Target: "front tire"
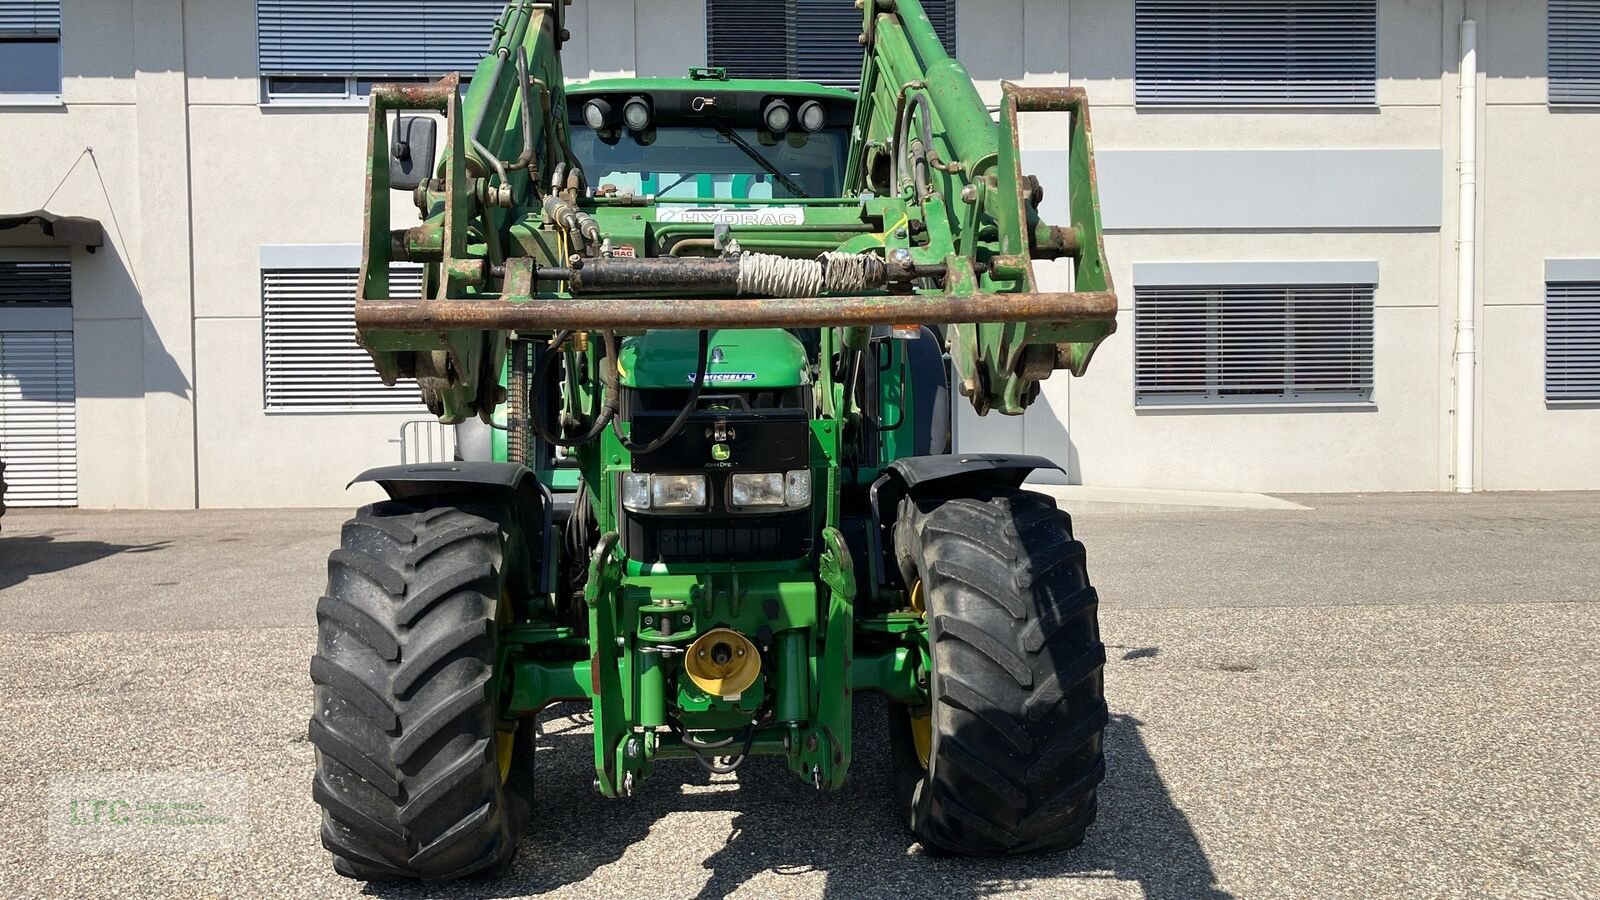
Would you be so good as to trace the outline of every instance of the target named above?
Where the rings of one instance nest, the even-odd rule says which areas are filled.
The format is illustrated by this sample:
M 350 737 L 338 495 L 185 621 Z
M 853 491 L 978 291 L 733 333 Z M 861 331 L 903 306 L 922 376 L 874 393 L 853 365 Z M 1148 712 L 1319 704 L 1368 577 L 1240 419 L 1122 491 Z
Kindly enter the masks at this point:
M 498 713 L 497 625 L 507 614 L 506 538 L 496 520 L 458 507 L 385 502 L 363 508 L 343 528 L 342 547 L 330 554 L 328 593 L 317 603 L 318 649 L 310 664 L 317 706 L 308 728 L 316 759 L 312 796 L 323 809 L 322 838 L 340 875 L 367 880 L 445 880 L 505 870 L 509 865 L 531 810 L 533 721 L 504 722 Z
M 1073 539 L 1069 517 L 1048 497 L 1026 491 L 998 489 L 984 496 L 903 501 L 896 523 L 895 546 L 900 567 L 925 611 L 931 660 L 929 709 L 891 708 L 890 732 L 899 808 L 906 823 L 927 850 L 963 855 L 996 856 L 1066 849 L 1080 844 L 1097 811 L 1097 786 L 1104 778 L 1102 735 L 1108 719 L 1101 681 L 1105 652 L 1098 633 L 1096 593 L 1088 581 L 1082 544 Z

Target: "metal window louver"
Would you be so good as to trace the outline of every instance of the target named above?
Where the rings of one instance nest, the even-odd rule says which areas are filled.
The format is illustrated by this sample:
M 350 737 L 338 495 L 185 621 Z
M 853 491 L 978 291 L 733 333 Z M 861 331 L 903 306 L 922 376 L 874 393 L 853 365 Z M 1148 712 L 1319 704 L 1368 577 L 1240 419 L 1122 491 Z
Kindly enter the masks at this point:
M 71 301 L 71 268 L 69 263 L 20 261 L 16 262 L 0 262 L 0 306 L 69 306 Z
M 470 74 L 486 51 L 491 27 L 505 5 L 499 0 L 257 0 L 258 66 L 262 75 L 395 77 L 420 75 L 437 76 L 453 70 Z
M 0 0 L 0 37 L 16 37 L 20 36 L 39 37 L 59 36 L 61 27 L 60 0 Z
M 49 331 L 0 331 L 0 458 L 6 462 L 7 503 L 14 506 L 74 506 L 77 500 L 73 334 L 70 330 Z M 0 262 L 0 312 L 26 307 L 65 308 L 71 304 L 71 266 L 65 262 Z
M 1135 90 L 1137 103 L 1155 105 L 1330 106 L 1375 104 L 1377 56 L 1376 0 L 1135 0 Z
M 727 67 L 730 77 L 794 79 L 853 89 L 859 83 L 864 50 L 857 40 L 861 30 L 862 13 L 846 0 L 707 0 L 707 52 L 709 65 Z M 939 34 L 947 52 L 955 54 L 955 0 L 924 0 L 922 7 Z
M 1551 105 L 1600 105 L 1600 0 L 1549 0 L 1547 11 L 1547 54 L 1548 100 Z
M 5 460 L 6 504 L 18 507 L 48 507 L 77 505 L 77 477 L 75 431 L 75 392 L 72 331 L 0 332 L 0 458 Z
M 1600 282 L 1585 282 L 1550 282 L 1546 284 L 1545 311 L 1545 397 L 1548 402 L 1600 402 Z
M 1374 383 L 1374 286 L 1346 285 L 1135 287 L 1135 404 L 1276 402 L 1283 403 L 1364 402 L 1371 399 Z
M 266 409 L 300 411 L 363 409 L 370 410 L 417 411 L 421 406 L 415 382 L 406 379 L 391 387 L 382 383 L 366 350 L 356 343 L 354 308 L 359 272 L 352 268 L 277 268 L 262 270 L 264 401 Z M 421 297 L 421 266 L 397 264 L 391 277 L 391 295 L 398 299 L 416 299 Z

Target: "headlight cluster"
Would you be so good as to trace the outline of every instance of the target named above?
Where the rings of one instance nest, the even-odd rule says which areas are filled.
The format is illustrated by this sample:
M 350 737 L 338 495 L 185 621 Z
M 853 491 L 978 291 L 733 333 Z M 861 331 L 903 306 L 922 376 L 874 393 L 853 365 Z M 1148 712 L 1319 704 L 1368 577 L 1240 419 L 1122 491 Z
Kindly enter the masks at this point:
M 820 103 L 814 100 L 809 100 L 799 104 L 798 113 L 792 112 L 789 102 L 782 98 L 774 98 L 767 101 L 763 108 L 762 121 L 768 131 L 780 135 L 788 131 L 797 121 L 806 132 L 816 132 L 826 125 L 826 111 Z
M 641 473 L 625 473 L 623 477 L 623 506 L 629 510 L 703 508 L 707 503 L 707 483 L 704 475 L 649 475 Z
M 793 508 L 801 508 L 809 505 L 811 496 L 810 471 L 803 469 L 780 473 L 734 473 L 730 479 L 730 506 L 734 508 L 787 506 Z
M 729 477 L 728 504 L 732 510 L 758 510 L 770 508 L 805 508 L 811 503 L 811 474 L 808 468 L 776 473 L 734 473 Z M 622 477 L 622 503 L 630 512 L 657 509 L 701 509 L 707 507 L 708 491 L 705 475 L 669 475 L 637 473 L 624 473 Z
M 634 95 L 623 103 L 621 110 L 622 123 L 631 131 L 638 132 L 645 130 L 651 123 L 653 116 L 650 102 L 644 95 Z M 597 97 L 587 101 L 583 108 L 583 117 L 586 124 L 595 131 L 603 131 L 615 126 L 616 112 L 612 103 L 605 98 Z

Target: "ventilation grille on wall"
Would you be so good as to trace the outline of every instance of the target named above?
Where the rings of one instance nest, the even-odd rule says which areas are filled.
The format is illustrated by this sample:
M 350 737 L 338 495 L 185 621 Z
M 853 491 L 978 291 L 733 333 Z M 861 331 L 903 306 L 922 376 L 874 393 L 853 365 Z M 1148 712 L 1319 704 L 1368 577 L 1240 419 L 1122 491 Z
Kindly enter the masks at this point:
M 1548 0 L 1548 99 L 1552 105 L 1600 105 L 1600 0 Z
M 1135 0 L 1135 82 L 1137 103 L 1164 105 L 1370 105 L 1375 103 L 1377 44 L 1376 0 Z
M 452 70 L 470 74 L 487 51 L 492 27 L 505 5 L 501 0 L 257 0 L 258 62 L 262 75 L 383 76 L 441 75 Z
M 0 36 L 16 36 L 20 35 L 39 36 L 57 35 L 60 31 L 60 0 L 0 0 Z
M 71 265 L 64 262 L 0 261 L 0 304 L 61 307 L 71 304 Z
M 1551 282 L 1546 284 L 1545 323 L 1545 397 L 1549 402 L 1600 402 L 1600 282 Z
M 1136 405 L 1168 403 L 1363 402 L 1371 400 L 1374 377 L 1374 290 L 1372 285 L 1295 285 L 1291 286 L 1135 287 Z
M 862 23 L 861 12 L 842 0 L 706 0 L 708 65 L 726 67 L 731 77 L 792 79 L 854 89 L 859 84 L 864 51 L 858 40 Z M 923 0 L 922 5 L 948 53 L 955 54 L 956 0 Z
M 366 350 L 356 343 L 354 308 L 359 270 L 343 268 L 279 268 L 262 270 L 264 379 L 265 407 L 273 411 L 364 410 L 418 411 L 421 405 L 416 383 L 405 379 L 390 387 L 382 383 Z M 415 299 L 421 296 L 421 266 L 397 264 L 391 276 L 391 296 L 397 299 Z

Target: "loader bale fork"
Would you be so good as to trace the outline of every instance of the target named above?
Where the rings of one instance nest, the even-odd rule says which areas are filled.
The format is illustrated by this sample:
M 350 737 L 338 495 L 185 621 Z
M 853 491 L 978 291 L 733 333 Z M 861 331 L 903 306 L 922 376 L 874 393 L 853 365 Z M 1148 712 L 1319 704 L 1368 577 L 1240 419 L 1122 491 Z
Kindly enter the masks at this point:
M 951 454 L 950 393 L 984 413 L 1022 414 L 1054 370 L 1080 375 L 1115 324 L 1116 302 L 1104 258 L 1086 97 L 1080 89 L 1002 86 L 999 117 L 991 115 L 962 66 L 946 54 L 917 0 L 868 0 L 859 14 L 865 50 L 859 91 L 794 82 L 729 79 L 723 71 L 566 84 L 560 65 L 567 3 L 518 0 L 507 5 L 465 92 L 455 74 L 429 85 L 378 85 L 371 93 L 364 257 L 356 306 L 357 336 L 386 382 L 413 381 L 433 414 L 459 429 L 460 460 L 367 471 L 391 498 L 359 511 L 331 556 L 312 672 L 316 798 L 336 870 L 353 878 L 445 880 L 506 870 L 533 809 L 533 716 L 556 701 L 592 705 L 593 784 L 540 784 L 541 802 L 591 788 L 608 797 L 630 796 L 665 762 L 732 773 L 754 755 L 777 756 L 805 784 L 837 790 L 851 767 L 856 691 L 885 695 L 898 810 L 914 838 L 934 852 L 995 856 L 1073 847 L 1095 817 L 1105 719 L 1095 595 L 1069 519 L 1023 481 L 1051 461 L 1021 454 Z M 1041 220 L 1039 182 L 1020 167 L 1018 115 L 1027 112 L 1067 115 L 1065 224 Z M 423 265 L 423 299 L 394 298 L 389 275 L 398 262 Z M 1041 290 L 1032 261 L 1064 259 L 1071 290 Z M 395 230 L 393 202 L 417 207 L 417 224 Z

